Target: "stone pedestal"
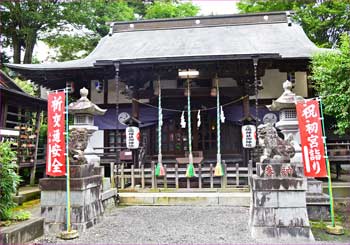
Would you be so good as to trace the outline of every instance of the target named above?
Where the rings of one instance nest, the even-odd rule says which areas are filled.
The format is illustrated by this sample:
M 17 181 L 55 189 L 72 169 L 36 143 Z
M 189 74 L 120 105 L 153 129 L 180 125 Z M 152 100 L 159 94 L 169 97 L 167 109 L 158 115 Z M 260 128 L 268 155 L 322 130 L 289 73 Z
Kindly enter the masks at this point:
M 274 163 L 272 159 L 269 163 L 257 163 L 257 174 L 252 177 L 252 200 L 250 214 L 250 224 L 252 237 L 256 239 L 287 239 L 310 240 L 315 240 L 311 231 L 306 206 L 306 193 L 307 185 L 306 178 L 303 177 L 303 169 L 301 164 L 297 163 Z
M 81 232 L 97 223 L 102 219 L 103 209 L 101 196 L 102 182 L 102 178 L 99 168 L 94 168 L 94 164 L 85 164 L 83 165 L 71 165 L 70 170 L 71 180 L 70 178 L 71 198 L 71 219 L 72 229 L 77 230 Z M 41 214 L 45 219 L 44 227 L 46 232 L 53 233 L 57 233 L 66 229 L 66 178 L 45 178 L 40 180 L 39 185 L 41 192 Z
M 322 188 L 322 181 L 317 180 L 313 178 L 308 178 L 307 183 L 307 191 L 306 195 L 307 205 L 308 215 L 310 220 L 330 220 L 330 207 L 329 196 L 323 193 Z

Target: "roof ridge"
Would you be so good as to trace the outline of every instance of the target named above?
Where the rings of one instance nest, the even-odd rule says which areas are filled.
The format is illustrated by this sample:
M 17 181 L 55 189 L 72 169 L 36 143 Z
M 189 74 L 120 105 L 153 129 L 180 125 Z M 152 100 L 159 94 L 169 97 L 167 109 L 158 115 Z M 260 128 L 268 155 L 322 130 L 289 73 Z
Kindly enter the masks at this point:
M 266 12 L 246 14 L 225 15 L 209 16 L 201 16 L 182 18 L 160 19 L 143 20 L 139 20 L 123 22 L 110 22 L 110 34 L 115 33 L 127 31 L 152 30 L 161 29 L 187 28 L 200 27 L 206 27 L 236 25 L 259 24 L 263 24 L 280 23 L 282 22 L 289 23 L 290 16 L 291 12 L 289 11 L 277 12 Z

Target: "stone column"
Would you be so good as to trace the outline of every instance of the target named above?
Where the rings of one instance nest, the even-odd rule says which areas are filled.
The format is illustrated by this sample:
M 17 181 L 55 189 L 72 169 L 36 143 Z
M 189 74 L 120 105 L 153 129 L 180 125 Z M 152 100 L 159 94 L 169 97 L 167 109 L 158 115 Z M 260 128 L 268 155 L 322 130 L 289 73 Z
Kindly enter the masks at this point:
M 100 190 L 101 189 L 102 179 L 101 175 L 94 168 L 94 164 L 86 164 L 82 165 L 71 165 L 70 170 L 71 180 L 70 178 L 71 188 L 71 217 L 72 229 L 82 232 L 99 222 L 103 216 L 103 209 Z M 44 226 L 45 232 L 52 233 L 56 233 L 65 230 L 66 222 L 66 177 L 61 178 L 45 178 L 40 180 L 39 185 L 41 192 L 41 216 L 45 218 Z
M 307 185 L 306 180 L 303 176 L 303 169 L 301 163 L 282 163 L 272 159 L 263 163 L 257 163 L 257 174 L 253 176 L 252 183 L 252 197 L 250 223 L 252 237 L 258 239 L 272 239 L 270 238 L 283 239 L 314 240 L 310 227 L 306 205 L 306 193 Z

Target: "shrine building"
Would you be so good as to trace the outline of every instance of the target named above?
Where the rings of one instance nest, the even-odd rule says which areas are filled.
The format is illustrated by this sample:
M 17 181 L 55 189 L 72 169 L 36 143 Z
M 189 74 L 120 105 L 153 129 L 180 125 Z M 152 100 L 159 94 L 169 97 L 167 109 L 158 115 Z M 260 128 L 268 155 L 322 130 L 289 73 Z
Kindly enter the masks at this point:
M 217 158 L 217 93 L 217 84 L 219 89 L 220 109 L 225 120 L 221 122 L 220 143 L 221 157 L 228 164 L 240 163 L 243 167 L 245 161 L 242 146 L 241 126 L 246 123 L 256 124 L 255 120 L 261 121 L 265 114 L 270 113 L 265 106 L 269 104 L 283 92 L 282 83 L 288 79 L 293 83 L 295 93 L 306 98 L 313 95 L 308 83 L 310 56 L 322 50 L 309 40 L 302 28 L 292 20 L 289 12 L 273 12 L 238 15 L 210 16 L 173 19 L 146 20 L 111 23 L 110 33 L 101 39 L 96 48 L 86 58 L 64 62 L 37 64 L 6 64 L 15 72 L 41 86 L 53 90 L 65 88 L 67 84 L 73 84 L 75 97 L 78 97 L 79 89 L 85 86 L 89 91 L 89 99 L 107 111 L 104 116 L 96 116 L 93 123 L 100 128 L 93 136 L 92 143 L 108 162 L 116 148 L 122 149 L 121 159 L 127 159 L 124 150 L 126 145 L 125 124 L 119 121 L 130 116 L 130 122 L 139 127 L 141 132 L 140 149 L 136 153 L 140 161 L 147 163 L 157 161 L 158 147 L 158 100 L 161 93 L 163 123 L 161 130 L 161 149 L 164 162 L 172 162 L 177 158 L 186 156 L 189 149 L 188 125 L 191 125 L 192 151 L 203 158 L 203 164 L 215 163 Z M 182 71 L 194 71 L 196 75 L 187 79 L 178 74 Z M 188 122 L 188 93 L 190 93 L 191 123 Z M 185 129 L 181 123 L 184 118 L 186 123 Z

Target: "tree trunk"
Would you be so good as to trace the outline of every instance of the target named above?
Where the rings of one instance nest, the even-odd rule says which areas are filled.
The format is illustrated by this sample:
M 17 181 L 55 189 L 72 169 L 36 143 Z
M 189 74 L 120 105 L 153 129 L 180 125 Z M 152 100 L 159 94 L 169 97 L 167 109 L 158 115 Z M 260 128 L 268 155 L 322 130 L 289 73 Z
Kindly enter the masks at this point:
M 23 63 L 26 64 L 30 64 L 32 63 L 32 59 L 34 47 L 36 43 L 36 30 L 31 31 L 33 32 L 28 33 L 25 39 L 25 53 Z
M 13 62 L 17 64 L 20 64 L 21 62 L 21 49 L 20 40 L 16 33 L 13 33 L 12 38 L 13 54 Z

